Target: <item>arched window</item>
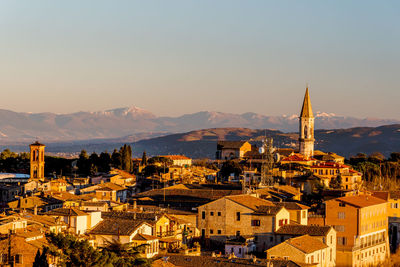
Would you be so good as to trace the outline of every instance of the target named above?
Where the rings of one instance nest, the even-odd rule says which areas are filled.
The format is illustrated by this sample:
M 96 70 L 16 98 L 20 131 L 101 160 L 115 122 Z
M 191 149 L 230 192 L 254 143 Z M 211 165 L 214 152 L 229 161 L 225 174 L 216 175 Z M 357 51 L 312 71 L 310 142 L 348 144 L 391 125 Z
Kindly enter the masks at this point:
M 308 138 L 308 128 L 306 124 L 304 127 L 303 137 L 304 136 L 306 138 Z

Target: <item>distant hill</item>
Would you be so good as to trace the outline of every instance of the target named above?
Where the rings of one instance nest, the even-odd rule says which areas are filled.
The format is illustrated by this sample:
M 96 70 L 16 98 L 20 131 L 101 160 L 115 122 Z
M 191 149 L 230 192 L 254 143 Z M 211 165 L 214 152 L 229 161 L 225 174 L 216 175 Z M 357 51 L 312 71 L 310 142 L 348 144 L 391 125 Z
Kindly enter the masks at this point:
M 297 147 L 298 133 L 284 133 L 280 131 L 272 130 L 257 130 L 242 128 L 218 128 L 214 129 L 199 130 L 181 134 L 176 134 L 139 141 L 134 144 L 136 152 L 145 150 L 152 154 L 185 154 L 189 156 L 197 158 L 202 157 L 209 157 L 214 158 L 216 149 L 216 140 L 244 140 L 259 141 L 265 135 L 274 138 L 274 145 L 278 147 Z M 316 130 L 315 133 L 316 144 L 315 149 L 330 152 L 334 152 L 347 157 L 354 155 L 360 152 L 369 154 L 378 151 L 388 156 L 395 151 L 400 151 L 400 124 L 375 127 L 361 127 L 345 129 L 323 130 Z
M 35 138 L 47 143 L 99 139 L 117 139 L 123 136 L 130 136 L 131 142 L 163 135 L 170 133 L 177 133 L 203 129 L 228 127 L 258 129 L 275 129 L 285 132 L 292 132 L 297 131 L 298 125 L 297 115 L 285 116 L 269 116 L 253 113 L 237 114 L 205 111 L 174 117 L 163 117 L 157 116 L 150 112 L 137 107 L 130 107 L 94 112 L 80 112 L 68 114 L 42 113 L 20 113 L 7 110 L 0 110 L 0 145 L 14 145 L 18 143 L 32 142 Z M 316 113 L 316 128 L 321 129 L 333 129 L 357 127 L 373 127 L 390 124 L 400 123 L 398 120 L 373 119 L 369 118 L 363 119 L 339 116 L 325 113 Z
M 272 130 L 241 128 L 211 128 L 176 134 L 173 134 L 135 141 L 135 137 L 129 136 L 113 139 L 91 140 L 68 142 L 47 143 L 46 151 L 56 153 L 61 152 L 70 153 L 74 153 L 78 152 L 82 149 L 86 149 L 89 153 L 94 151 L 99 152 L 107 150 L 111 153 L 114 148 L 118 148 L 125 143 L 129 143 L 133 145 L 134 156 L 139 157 L 145 149 L 149 155 L 176 154 L 183 154 L 195 158 L 200 158 L 204 157 L 215 158 L 216 144 L 217 140 L 249 140 L 253 142 L 259 142 L 264 135 L 274 138 L 274 145 L 278 147 L 297 147 L 297 133 L 286 133 L 276 130 Z M 378 151 L 388 156 L 391 152 L 400 151 L 400 124 L 375 127 L 361 127 L 345 129 L 321 130 L 315 130 L 316 145 L 315 149 L 330 152 L 334 152 L 347 157 L 361 152 L 369 154 Z M 27 150 L 27 144 L 21 144 L 9 147 L 14 150 Z

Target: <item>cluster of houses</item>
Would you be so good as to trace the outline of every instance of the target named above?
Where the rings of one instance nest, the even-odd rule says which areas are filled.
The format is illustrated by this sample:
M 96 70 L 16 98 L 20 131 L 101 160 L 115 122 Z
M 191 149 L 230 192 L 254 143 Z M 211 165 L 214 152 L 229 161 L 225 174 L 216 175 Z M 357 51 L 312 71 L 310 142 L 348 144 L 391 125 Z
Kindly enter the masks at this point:
M 362 175 L 344 163 L 344 158 L 334 153 L 314 152 L 314 120 L 307 88 L 300 118 L 299 152 L 292 149 L 276 149 L 274 157 L 281 165 L 301 165 L 302 169 L 280 168 L 270 169 L 268 175 L 280 178 L 280 182 L 267 185 L 259 184 L 262 179 L 263 159 L 255 146 L 248 141 L 221 141 L 217 143 L 216 165 L 225 160 L 245 161 L 249 159 L 258 167 L 246 167 L 238 182 L 217 182 L 218 171 L 193 165 L 191 159 L 181 155 L 163 156 L 172 162 L 167 173 L 157 176 L 141 177 L 113 168 L 109 173 L 89 177 L 48 179 L 44 178 L 44 145 L 37 142 L 31 145 L 31 176 L 0 177 L 0 198 L 2 214 L 0 214 L 0 265 L 21 266 L 32 266 L 36 253 L 48 245 L 45 233 L 69 233 L 87 241 L 95 248 L 104 248 L 115 242 L 136 246 L 145 245 L 145 249 L 140 253 L 143 258 L 154 259 L 154 266 L 237 266 L 241 265 L 268 266 L 383 266 L 388 263 L 391 251 L 395 251 L 400 243 L 400 191 L 367 191 L 362 184 Z M 322 203 L 314 204 L 309 198 L 316 180 L 327 192 L 320 191 Z M 328 189 L 340 177 L 340 188 Z M 140 183 L 147 179 L 152 187 L 143 187 Z M 49 263 L 57 264 L 57 258 L 48 258 Z M 171 185 L 164 181 L 175 181 Z

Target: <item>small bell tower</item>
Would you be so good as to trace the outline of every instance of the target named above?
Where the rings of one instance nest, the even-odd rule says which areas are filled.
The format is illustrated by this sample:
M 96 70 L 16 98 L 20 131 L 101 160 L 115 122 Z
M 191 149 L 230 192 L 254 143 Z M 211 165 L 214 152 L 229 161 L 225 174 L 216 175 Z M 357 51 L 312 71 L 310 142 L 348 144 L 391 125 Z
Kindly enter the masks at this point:
M 31 179 L 40 180 L 44 180 L 44 163 L 45 165 L 44 157 L 45 145 L 42 144 L 37 141 L 36 142 L 30 145 L 30 175 Z

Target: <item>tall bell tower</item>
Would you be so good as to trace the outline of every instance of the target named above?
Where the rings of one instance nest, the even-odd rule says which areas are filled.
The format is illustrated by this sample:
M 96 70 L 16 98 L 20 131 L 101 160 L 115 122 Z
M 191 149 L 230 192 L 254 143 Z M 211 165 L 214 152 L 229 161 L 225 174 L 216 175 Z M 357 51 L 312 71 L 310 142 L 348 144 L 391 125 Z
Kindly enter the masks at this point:
M 307 86 L 305 95 L 301 112 L 299 119 L 299 153 L 307 157 L 312 157 L 314 154 L 314 118 L 310 99 L 308 86 Z
M 44 180 L 44 162 L 45 164 L 44 157 L 45 145 L 42 144 L 37 141 L 36 142 L 30 145 L 30 175 L 31 179 L 42 180 Z

